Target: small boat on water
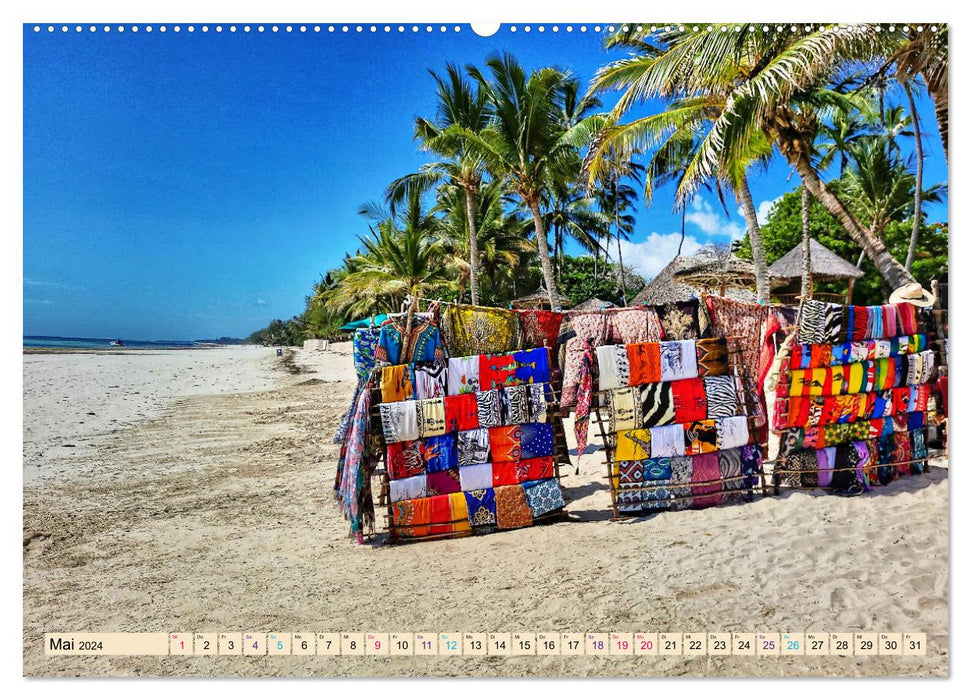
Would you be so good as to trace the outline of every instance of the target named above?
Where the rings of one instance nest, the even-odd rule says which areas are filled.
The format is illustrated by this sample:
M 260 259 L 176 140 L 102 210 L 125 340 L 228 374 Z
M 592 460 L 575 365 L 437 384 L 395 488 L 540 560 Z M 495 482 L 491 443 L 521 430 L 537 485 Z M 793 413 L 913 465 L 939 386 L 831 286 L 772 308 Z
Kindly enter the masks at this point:
M 124 347 L 124 343 L 121 339 L 117 339 L 119 340 L 110 341 L 110 346 L 117 347 Z

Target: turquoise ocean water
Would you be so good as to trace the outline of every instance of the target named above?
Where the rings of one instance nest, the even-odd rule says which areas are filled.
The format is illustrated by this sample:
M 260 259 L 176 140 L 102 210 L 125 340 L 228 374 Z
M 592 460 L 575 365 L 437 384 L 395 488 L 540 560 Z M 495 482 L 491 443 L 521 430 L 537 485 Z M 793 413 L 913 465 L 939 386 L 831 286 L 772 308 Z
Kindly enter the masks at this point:
M 51 336 L 23 336 L 23 347 L 34 347 L 80 349 L 106 349 L 111 347 L 110 342 L 118 339 L 78 338 L 70 338 Z M 121 339 L 125 348 L 142 349 L 186 348 L 197 346 L 197 341 L 144 341 Z

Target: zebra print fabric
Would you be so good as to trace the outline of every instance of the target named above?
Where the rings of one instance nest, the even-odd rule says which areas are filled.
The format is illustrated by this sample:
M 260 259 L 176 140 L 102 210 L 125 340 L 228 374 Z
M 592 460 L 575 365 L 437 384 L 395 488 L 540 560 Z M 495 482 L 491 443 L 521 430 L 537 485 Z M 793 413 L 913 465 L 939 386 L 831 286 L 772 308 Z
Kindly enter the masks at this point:
M 670 384 L 662 382 L 640 387 L 640 399 L 641 427 L 646 428 L 675 423 L 675 413 L 672 389 Z
M 734 378 L 730 375 L 723 375 L 719 376 L 711 376 L 703 378 L 704 390 L 707 400 L 707 418 L 731 417 L 737 414 L 739 409 L 738 400 Z

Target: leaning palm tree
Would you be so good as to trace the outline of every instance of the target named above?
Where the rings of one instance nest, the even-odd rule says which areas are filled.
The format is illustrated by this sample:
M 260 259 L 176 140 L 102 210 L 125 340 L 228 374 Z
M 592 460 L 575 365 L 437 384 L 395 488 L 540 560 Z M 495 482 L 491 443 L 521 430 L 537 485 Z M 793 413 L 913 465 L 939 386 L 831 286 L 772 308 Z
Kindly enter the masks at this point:
M 726 105 L 705 135 L 697 157 L 687 171 L 686 181 L 691 186 L 718 175 L 725 163 L 735 162 L 749 153 L 758 139 L 767 137 L 796 171 L 815 199 L 819 200 L 874 263 L 881 275 L 894 287 L 914 279 L 889 252 L 884 243 L 860 222 L 840 198 L 824 183 L 812 160 L 812 149 L 806 135 L 815 131 L 811 122 L 816 116 L 793 105 L 795 95 L 825 86 L 848 57 L 873 55 L 877 31 L 848 32 L 832 27 L 804 33 L 767 31 L 763 25 L 715 25 L 705 32 L 664 31 L 659 34 L 661 53 L 655 57 L 640 57 L 621 62 L 607 75 L 598 76 L 601 86 L 626 88 L 615 110 L 625 111 L 632 104 L 649 97 L 671 98 L 686 95 L 719 95 Z
M 573 80 L 568 74 L 553 68 L 542 68 L 528 75 L 514 57 L 507 53 L 487 59 L 488 77 L 475 67 L 469 67 L 470 75 L 476 79 L 489 101 L 492 113 L 489 125 L 481 131 L 464 130 L 462 140 L 470 152 L 481 158 L 492 176 L 505 182 L 531 213 L 545 286 L 552 308 L 559 308 L 546 231 L 540 206 L 553 178 L 564 173 L 564 157 L 573 152 L 573 147 L 564 139 L 565 131 L 560 119 L 561 110 L 558 98 L 567 82 Z
M 437 98 L 436 115 L 434 119 L 418 117 L 415 123 L 415 136 L 421 143 L 421 147 L 446 159 L 423 165 L 417 172 L 395 180 L 387 189 L 386 196 L 392 208 L 404 201 L 411 190 L 416 189 L 423 192 L 442 182 L 450 183 L 461 190 L 465 201 L 464 207 L 467 217 L 468 264 L 469 282 L 472 304 L 478 304 L 478 267 L 476 201 L 483 182 L 483 164 L 480 158 L 466 147 L 463 140 L 454 138 L 454 132 L 465 130 L 476 133 L 486 126 L 490 117 L 485 93 L 469 82 L 455 64 L 447 64 L 445 77 L 430 72 L 437 85 Z

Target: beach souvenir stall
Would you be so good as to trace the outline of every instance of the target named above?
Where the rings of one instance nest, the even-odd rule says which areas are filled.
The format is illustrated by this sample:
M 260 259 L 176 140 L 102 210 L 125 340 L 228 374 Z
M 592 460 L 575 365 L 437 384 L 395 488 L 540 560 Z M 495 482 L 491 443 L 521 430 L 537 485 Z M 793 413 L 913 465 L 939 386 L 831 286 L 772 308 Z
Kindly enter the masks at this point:
M 383 367 L 380 386 L 373 390 L 383 441 L 386 471 L 381 500 L 387 506 L 390 541 L 453 537 L 528 526 L 564 515 L 565 502 L 559 483 L 559 462 L 554 439 L 556 405 L 550 381 L 550 352 L 546 347 L 527 350 L 452 358 L 444 366 L 416 364 Z
M 776 488 L 827 488 L 846 494 L 856 494 L 906 475 L 917 475 L 929 469 L 925 427 L 927 423 L 936 358 L 925 329 L 921 328 L 916 307 L 908 303 L 873 306 L 849 306 L 808 299 L 801 306 L 797 330 L 785 342 L 766 381 L 767 393 L 772 396 L 769 458 L 774 461 L 773 480 Z
M 597 367 L 596 418 L 604 445 L 613 519 L 666 509 L 700 508 L 754 498 L 756 485 L 764 491 L 764 480 L 760 481 L 762 450 L 755 440 L 756 424 L 737 363 L 731 357 L 725 337 L 600 346 L 596 349 Z
M 558 375 L 550 350 L 559 330 L 561 314 L 543 310 L 506 310 L 435 303 L 411 324 L 394 314 L 380 328 L 374 351 L 374 365 L 356 400 L 342 449 L 335 486 L 339 502 L 360 542 L 362 533 L 373 528 L 374 508 L 370 482 L 374 474 L 381 478 L 377 504 L 387 512 L 389 541 L 452 537 L 526 526 L 564 516 L 565 502 L 559 484 L 559 465 L 569 463 L 565 435 L 557 409 Z

